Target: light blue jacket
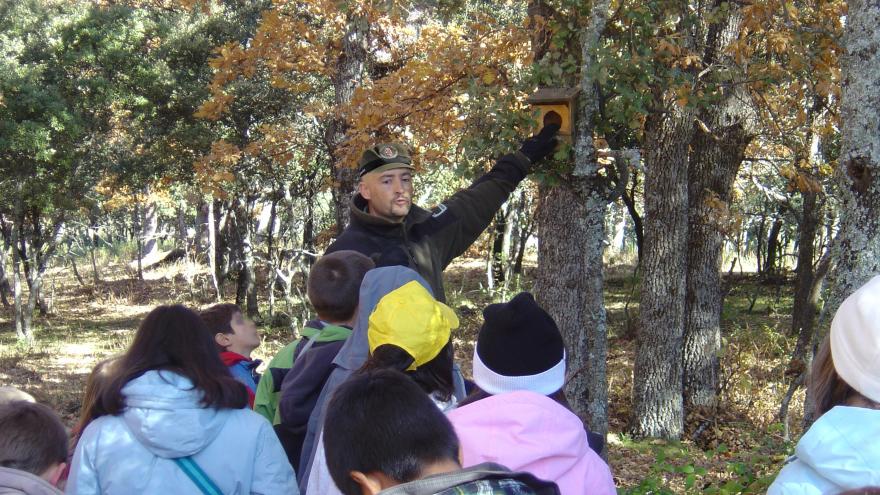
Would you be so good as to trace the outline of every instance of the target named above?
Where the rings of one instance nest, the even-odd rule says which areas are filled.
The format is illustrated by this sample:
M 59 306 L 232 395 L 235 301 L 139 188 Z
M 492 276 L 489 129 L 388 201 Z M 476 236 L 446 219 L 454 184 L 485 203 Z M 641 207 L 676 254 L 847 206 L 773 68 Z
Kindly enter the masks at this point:
M 294 473 L 270 423 L 260 415 L 248 409 L 222 409 L 206 408 L 200 404 L 201 393 L 194 389 L 189 379 L 175 373 L 150 371 L 128 383 L 122 390 L 127 408 L 121 415 L 99 417 L 86 428 L 76 448 L 67 487 L 67 494 L 198 494 L 199 490 L 172 459 L 190 456 L 225 494 L 299 494 Z
M 870 486 L 880 486 L 880 410 L 856 407 L 836 406 L 821 416 L 803 436 L 798 443 L 795 451 L 796 459 L 785 466 L 768 490 L 768 495 L 791 495 L 795 494 L 814 495 L 834 494 L 849 490 Z

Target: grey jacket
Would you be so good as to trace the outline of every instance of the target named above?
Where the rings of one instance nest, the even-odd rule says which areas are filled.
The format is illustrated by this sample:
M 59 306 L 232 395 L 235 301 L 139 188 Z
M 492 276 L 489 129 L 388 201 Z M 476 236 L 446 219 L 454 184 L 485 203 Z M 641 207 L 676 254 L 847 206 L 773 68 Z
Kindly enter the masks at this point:
M 352 334 L 340 350 L 333 362 L 334 367 L 321 392 L 309 420 L 298 473 L 300 490 L 305 492 L 316 448 L 316 442 L 323 426 L 326 410 L 326 405 L 336 388 L 346 380 L 354 372 L 361 368 L 369 356 L 369 347 L 367 333 L 369 316 L 374 310 L 380 299 L 390 292 L 414 280 L 420 282 L 433 296 L 433 291 L 427 282 L 413 270 L 402 266 L 391 266 L 373 269 L 366 274 L 360 288 L 358 316 Z M 456 397 L 464 398 L 464 383 L 459 370 L 455 368 Z
M 45 480 L 33 474 L 23 471 L 4 467 L 0 467 L 0 495 L 61 495 L 62 492 Z

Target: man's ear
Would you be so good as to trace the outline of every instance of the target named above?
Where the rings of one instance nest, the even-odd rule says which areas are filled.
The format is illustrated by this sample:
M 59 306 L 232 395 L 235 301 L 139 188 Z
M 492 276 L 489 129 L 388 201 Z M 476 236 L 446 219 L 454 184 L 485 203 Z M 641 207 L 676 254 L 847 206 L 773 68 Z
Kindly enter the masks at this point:
M 358 471 L 350 471 L 349 476 L 360 486 L 362 495 L 377 495 L 383 488 L 382 484 L 378 477 L 372 474 L 368 474 Z
M 361 196 L 366 200 L 370 200 L 370 192 L 369 188 L 366 183 L 366 179 L 362 178 L 358 184 L 358 191 Z
M 229 336 L 226 334 L 221 332 L 215 333 L 214 339 L 217 344 L 223 347 L 228 347 L 231 343 Z

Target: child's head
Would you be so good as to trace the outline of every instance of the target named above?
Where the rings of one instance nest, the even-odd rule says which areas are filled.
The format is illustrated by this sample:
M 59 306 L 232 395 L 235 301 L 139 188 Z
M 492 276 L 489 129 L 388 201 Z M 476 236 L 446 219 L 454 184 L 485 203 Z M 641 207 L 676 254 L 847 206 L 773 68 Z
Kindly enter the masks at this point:
M 459 321 L 452 309 L 434 299 L 418 281 L 412 281 L 383 296 L 369 317 L 368 334 L 370 357 L 364 365 L 363 369 L 391 369 L 407 373 L 426 392 L 444 401 L 448 401 L 452 392 L 453 349 L 450 338 L 452 329 L 458 327 Z
M 68 439 L 66 430 L 56 413 L 45 405 L 24 401 L 13 401 L 0 405 L 0 466 L 24 471 L 43 478 L 53 485 L 57 485 L 65 469 L 68 452 Z
M 307 284 L 307 295 L 319 318 L 330 323 L 348 323 L 354 318 L 358 306 L 360 286 L 366 273 L 375 267 L 374 262 L 368 257 L 358 252 L 350 250 L 343 250 L 324 255 L 315 262 L 310 271 Z
M 844 300 L 834 316 L 829 334 L 818 350 L 812 372 L 810 386 L 816 405 L 817 417 L 838 405 L 847 405 L 880 408 L 880 312 L 880 277 L 875 277 Z
M 93 368 L 87 379 L 84 390 L 79 421 L 73 431 L 75 438 L 79 437 L 90 422 L 99 417 L 108 414 L 104 410 L 100 400 L 101 393 L 103 389 L 110 381 L 112 365 L 119 357 L 112 357 L 98 362 Z
M 199 313 L 213 336 L 217 349 L 221 352 L 227 351 L 250 357 L 252 351 L 261 345 L 260 337 L 256 325 L 251 319 L 244 316 L 239 307 L 234 304 L 222 303 L 211 306 Z
M 329 402 L 324 427 L 324 444 L 328 468 L 335 483 L 345 495 L 360 495 L 364 491 L 374 493 L 386 488 L 423 477 L 428 469 L 440 466 L 455 469 L 458 465 L 459 443 L 452 425 L 425 393 L 407 375 L 391 370 L 372 370 L 357 373 L 339 387 Z
M 491 395 L 520 390 L 527 390 L 551 397 L 561 389 L 565 382 L 566 363 L 564 342 L 556 324 L 550 315 L 538 305 L 531 294 L 523 291 L 507 303 L 493 304 L 483 309 L 484 323 L 479 333 L 473 357 L 473 375 L 476 386 Z
M 146 316 L 139 327 L 129 348 L 113 365 L 112 377 L 100 393 L 101 406 L 106 413 L 112 415 L 121 413 L 125 407 L 121 389 L 130 381 L 151 370 L 167 370 L 187 377 L 203 394 L 202 403 L 207 407 L 239 409 L 247 406 L 248 398 L 246 387 L 232 377 L 217 352 L 212 334 L 198 314 L 182 305 L 158 306 Z

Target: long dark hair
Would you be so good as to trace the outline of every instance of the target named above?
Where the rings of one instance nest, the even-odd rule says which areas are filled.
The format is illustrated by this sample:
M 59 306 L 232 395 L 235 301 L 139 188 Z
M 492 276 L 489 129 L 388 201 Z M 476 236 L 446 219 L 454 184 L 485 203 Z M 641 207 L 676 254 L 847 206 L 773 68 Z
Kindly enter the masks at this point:
M 122 389 L 128 382 L 151 370 L 163 370 L 173 372 L 188 378 L 203 395 L 202 403 L 205 407 L 224 408 L 243 408 L 249 403 L 245 386 L 233 378 L 220 359 L 215 347 L 213 337 L 201 317 L 193 311 L 181 305 L 158 306 L 144 318 L 128 350 L 113 365 L 112 377 L 101 393 L 101 405 L 107 414 L 115 415 L 121 413 L 125 407 Z
M 111 372 L 115 363 L 120 358 L 116 357 L 111 357 L 98 362 L 93 368 L 87 379 L 84 390 L 81 405 L 80 416 L 78 422 L 72 430 L 72 448 L 75 446 L 86 427 L 95 419 L 99 417 L 107 414 L 103 407 L 101 399 L 101 392 L 109 383 L 113 376 Z
M 414 370 L 406 371 L 414 362 L 414 358 L 403 349 L 392 344 L 384 344 L 377 347 L 362 367 L 361 371 L 388 369 L 404 372 L 427 393 L 442 401 L 450 401 L 454 390 L 453 379 L 453 347 L 450 339 L 435 358 Z

